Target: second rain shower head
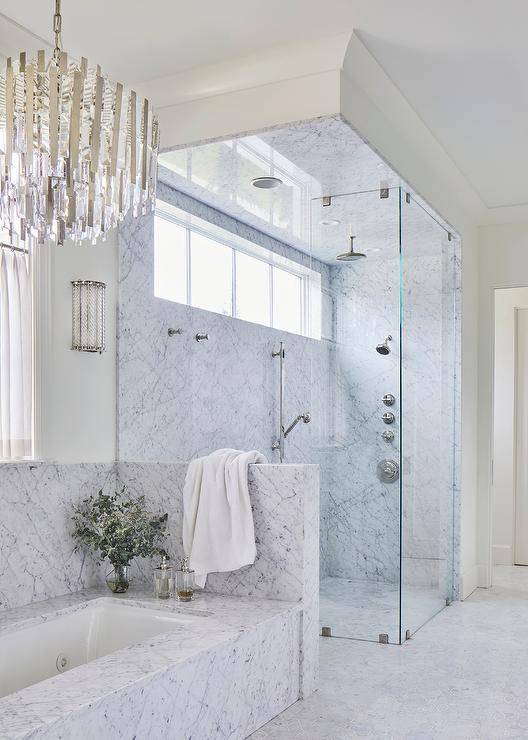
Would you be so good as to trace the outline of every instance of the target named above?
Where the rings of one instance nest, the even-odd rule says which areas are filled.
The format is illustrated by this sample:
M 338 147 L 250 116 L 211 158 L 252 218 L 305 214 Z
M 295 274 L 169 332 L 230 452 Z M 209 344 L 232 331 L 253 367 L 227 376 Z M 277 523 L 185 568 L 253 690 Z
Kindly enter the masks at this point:
M 376 350 L 379 354 L 383 355 L 387 355 L 390 354 L 391 350 L 389 346 L 389 342 L 392 341 L 392 336 L 388 335 L 385 339 L 383 343 L 379 344 L 376 346 Z
M 361 253 L 354 251 L 354 242 L 355 236 L 350 236 L 350 247 L 349 251 L 344 253 L 337 256 L 336 259 L 340 261 L 354 261 L 361 258 L 365 258 L 366 254 Z

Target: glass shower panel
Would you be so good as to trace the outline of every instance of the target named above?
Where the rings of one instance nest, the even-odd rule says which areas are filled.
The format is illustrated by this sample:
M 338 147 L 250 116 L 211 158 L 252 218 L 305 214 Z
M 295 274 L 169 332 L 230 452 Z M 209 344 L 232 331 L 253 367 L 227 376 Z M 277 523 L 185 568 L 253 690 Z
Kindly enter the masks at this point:
M 315 458 L 321 469 L 321 626 L 325 635 L 397 643 L 400 638 L 400 480 L 387 478 L 384 460 L 399 467 L 400 387 L 399 325 L 400 320 L 399 189 L 391 189 L 387 197 L 380 197 L 380 190 L 331 197 L 329 206 L 320 199 L 312 201 L 312 259 L 323 265 L 322 350 L 313 366 L 313 383 L 321 389 L 322 404 L 316 412 L 322 416 Z M 362 255 L 353 260 L 337 258 L 350 252 L 350 236 L 354 236 L 354 250 Z M 388 354 L 376 349 L 385 342 L 389 348 Z
M 402 460 L 401 639 L 414 632 L 445 606 L 452 593 L 454 448 L 455 360 L 455 241 L 442 225 L 437 222 L 416 197 L 401 191 L 401 312 L 402 372 L 401 376 L 402 426 L 401 442 Z

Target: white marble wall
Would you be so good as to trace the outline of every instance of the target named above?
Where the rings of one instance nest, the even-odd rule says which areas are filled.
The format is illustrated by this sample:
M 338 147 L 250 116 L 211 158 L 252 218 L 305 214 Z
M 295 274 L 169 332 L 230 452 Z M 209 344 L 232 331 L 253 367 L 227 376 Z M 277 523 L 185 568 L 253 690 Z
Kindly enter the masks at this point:
M 182 524 L 182 493 L 187 465 L 179 463 L 119 463 L 112 465 L 85 464 L 75 465 L 41 464 L 16 464 L 4 466 L 0 482 L 1 532 L 0 609 L 13 608 L 103 583 L 108 567 L 99 565 L 90 554 L 75 551 L 71 518 L 73 506 L 101 488 L 111 492 L 125 485 L 132 495 L 144 495 L 153 511 L 169 514 L 167 548 L 175 562 L 182 556 L 181 532 Z M 319 484 L 318 467 L 314 465 L 256 465 L 249 468 L 249 486 L 254 516 L 257 553 L 255 564 L 231 573 L 210 575 L 206 590 L 216 593 L 303 602 L 303 636 L 306 647 L 302 672 L 304 692 L 313 690 L 317 669 L 316 655 L 318 615 L 318 528 Z M 144 560 L 133 562 L 131 577 L 136 585 L 152 586 L 152 561 Z
M 153 295 L 153 216 L 128 221 L 120 231 L 120 282 L 118 355 L 119 383 L 118 405 L 119 459 L 128 460 L 184 462 L 222 447 L 261 450 L 272 463 L 279 456 L 270 450 L 278 429 L 279 363 L 271 354 L 284 339 L 286 349 L 285 414 L 289 420 L 304 410 L 312 410 L 313 423 L 296 427 L 286 447 L 286 460 L 290 462 L 313 462 L 310 444 L 317 437 L 322 415 L 319 398 L 312 391 L 315 368 L 323 366 L 327 355 L 325 343 L 157 298 Z M 306 256 L 217 212 L 161 186 L 159 196 L 176 205 L 194 209 L 195 213 L 258 243 L 306 263 Z M 199 343 L 193 338 L 197 332 L 209 333 L 209 341 Z M 182 329 L 183 334 L 169 338 L 166 332 L 170 326 Z
M 399 281 L 397 243 L 393 243 L 392 250 L 383 260 L 363 260 L 332 268 L 331 286 L 337 302 L 336 323 L 336 343 L 331 354 L 331 371 L 329 382 L 334 388 L 335 418 L 329 448 L 324 465 L 329 495 L 322 499 L 325 576 L 397 582 L 399 575 L 399 483 L 383 484 L 376 478 L 376 465 L 385 457 L 399 461 L 400 430 L 399 367 Z M 389 334 L 393 336 L 391 355 L 383 356 L 375 351 L 376 346 Z M 380 418 L 385 411 L 393 411 L 397 422 L 387 427 Z M 395 442 L 387 444 L 380 435 L 386 428 L 395 432 Z M 391 392 L 396 398 L 396 404 L 390 408 L 383 406 L 382 397 Z
M 104 576 L 104 570 L 90 558 L 74 551 L 75 543 L 72 537 L 72 507 L 101 488 L 112 490 L 115 484 L 115 466 L 104 464 L 83 464 L 61 465 L 46 463 L 2 464 L 0 486 L 0 609 L 12 608 L 96 585 Z

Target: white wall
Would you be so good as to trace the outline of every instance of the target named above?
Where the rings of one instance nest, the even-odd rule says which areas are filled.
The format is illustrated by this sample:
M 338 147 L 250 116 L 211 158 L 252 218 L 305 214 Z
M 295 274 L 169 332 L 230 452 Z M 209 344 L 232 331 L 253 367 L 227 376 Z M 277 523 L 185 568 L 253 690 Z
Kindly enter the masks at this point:
M 507 224 L 481 227 L 479 231 L 479 326 L 478 393 L 479 410 L 478 419 L 478 464 L 479 475 L 478 538 L 479 586 L 489 586 L 491 581 L 492 523 L 491 468 L 492 404 L 493 374 L 494 296 L 494 288 L 504 288 L 528 286 L 528 224 Z
M 493 564 L 509 565 L 513 564 L 514 524 L 515 427 L 516 333 L 516 308 L 528 308 L 528 288 L 499 289 L 495 291 L 494 352 L 493 442 L 492 520 L 492 536 Z
M 116 330 L 117 270 L 117 232 L 111 232 L 105 241 L 100 241 L 95 247 L 88 243 L 79 246 L 67 245 L 62 247 L 52 246 L 44 248 L 43 261 L 49 260 L 49 296 L 42 290 L 40 311 L 49 316 L 48 331 L 41 332 L 41 423 L 37 433 L 40 438 L 37 456 L 61 462 L 105 462 L 114 460 L 116 455 Z M 70 281 L 75 279 L 91 279 L 106 282 L 106 350 L 103 354 L 71 351 L 72 318 L 72 290 Z M 42 274 L 41 287 L 46 281 L 46 275 Z

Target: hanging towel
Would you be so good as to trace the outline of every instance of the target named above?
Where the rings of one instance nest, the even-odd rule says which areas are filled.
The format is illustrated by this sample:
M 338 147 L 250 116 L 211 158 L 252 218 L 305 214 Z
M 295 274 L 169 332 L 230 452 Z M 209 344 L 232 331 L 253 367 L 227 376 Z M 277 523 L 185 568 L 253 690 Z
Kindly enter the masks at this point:
M 255 463 L 267 463 L 266 459 L 259 451 L 244 452 L 232 449 L 223 449 L 192 461 L 187 470 L 183 494 L 183 546 L 185 555 L 189 558 L 189 565 L 195 572 L 196 585 L 203 588 L 208 573 L 232 571 L 253 563 L 256 556 L 254 526 L 248 486 L 248 465 Z

